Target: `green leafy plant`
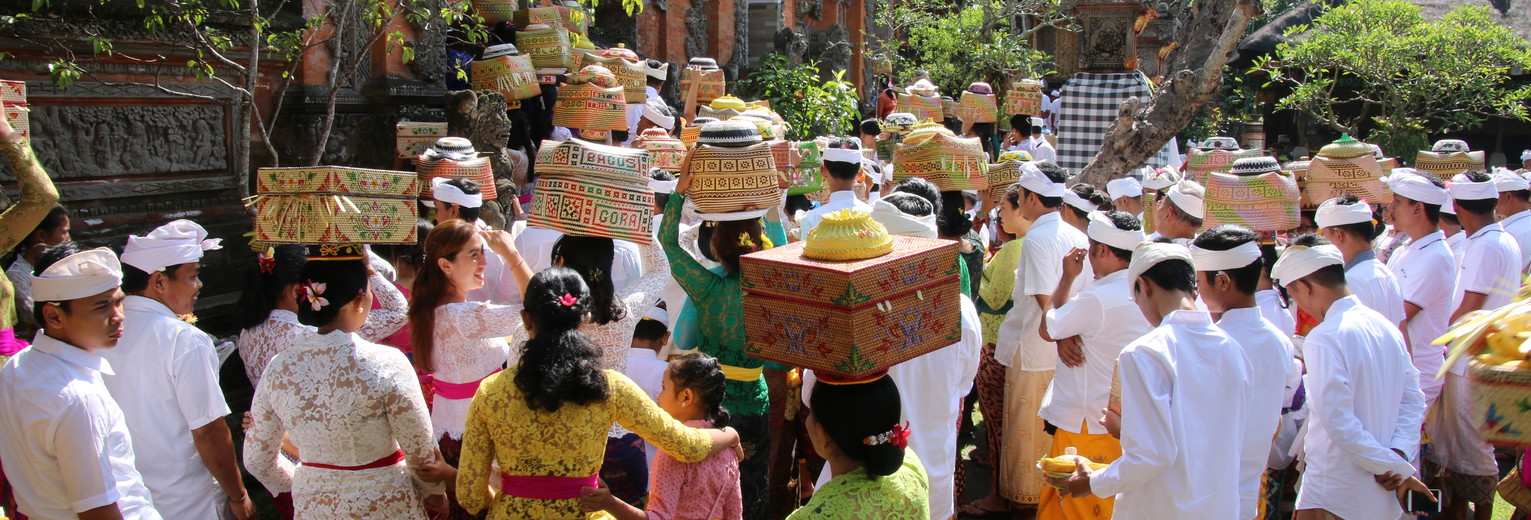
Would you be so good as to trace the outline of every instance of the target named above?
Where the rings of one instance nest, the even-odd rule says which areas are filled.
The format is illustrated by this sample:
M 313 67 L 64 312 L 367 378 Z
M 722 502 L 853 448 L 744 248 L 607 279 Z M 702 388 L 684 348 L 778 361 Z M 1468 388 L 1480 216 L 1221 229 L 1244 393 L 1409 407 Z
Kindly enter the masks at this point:
M 1315 19 L 1311 27 L 1293 27 L 1286 34 L 1304 36 L 1279 45 L 1274 56 L 1256 60 L 1256 68 L 1272 75 L 1272 83 L 1293 89 L 1278 101 L 1275 108 L 1301 111 L 1334 130 L 1363 136 L 1382 147 L 1390 156 L 1409 157 L 1432 134 L 1475 128 L 1492 116 L 1527 120 L 1531 113 L 1531 85 L 1516 85 L 1510 81 L 1511 72 L 1531 68 L 1531 44 L 1494 20 L 1486 6 L 1459 6 L 1434 23 L 1425 19 L 1420 8 L 1402 0 L 1355 0 L 1329 10 Z
M 1030 47 L 1027 40 L 1038 30 L 1048 27 L 1071 31 L 1072 21 L 1058 0 L 1016 1 L 986 0 L 956 5 L 946 0 L 884 0 L 879 2 L 878 17 L 886 23 L 891 35 L 873 53 L 873 59 L 890 65 L 899 77 L 907 78 L 916 69 L 925 70 L 933 83 L 950 93 L 959 92 L 975 81 L 990 82 L 997 89 L 1004 89 L 1011 78 L 1037 78 L 1055 71 L 1056 66 L 1050 55 Z M 1024 26 L 1017 23 L 1021 18 L 1033 21 Z
M 855 88 L 843 79 L 844 70 L 833 71 L 830 81 L 821 79 L 819 63 L 794 64 L 785 56 L 772 53 L 761 57 L 759 68 L 740 81 L 738 87 L 741 95 L 768 101 L 772 109 L 785 119 L 789 127 L 788 138 L 794 140 L 807 140 L 824 135 L 849 135 L 855 127 L 859 115 Z

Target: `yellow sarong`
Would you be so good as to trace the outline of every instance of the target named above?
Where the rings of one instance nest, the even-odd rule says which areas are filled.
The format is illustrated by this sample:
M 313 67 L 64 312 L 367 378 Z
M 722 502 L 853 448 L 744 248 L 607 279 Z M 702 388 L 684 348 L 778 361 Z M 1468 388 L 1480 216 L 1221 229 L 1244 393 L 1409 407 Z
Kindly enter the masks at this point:
M 1061 498 L 1057 489 L 1048 486 L 1043 490 L 1037 512 L 1037 520 L 1104 520 L 1112 517 L 1114 502 L 1114 498 L 1101 498 L 1093 496 Z M 1122 451 L 1119 440 L 1108 434 L 1071 433 L 1060 428 L 1056 430 L 1048 456 L 1055 457 L 1064 454 L 1066 448 L 1074 447 L 1077 454 L 1097 463 L 1111 463 L 1121 456 Z M 1087 423 L 1079 428 L 1083 432 L 1088 432 Z

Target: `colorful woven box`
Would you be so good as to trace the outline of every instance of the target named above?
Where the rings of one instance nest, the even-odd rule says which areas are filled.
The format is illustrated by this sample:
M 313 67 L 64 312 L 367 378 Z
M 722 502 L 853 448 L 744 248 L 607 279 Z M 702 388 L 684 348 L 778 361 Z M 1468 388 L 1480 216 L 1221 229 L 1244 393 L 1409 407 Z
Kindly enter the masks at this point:
M 1212 172 L 1228 173 L 1233 163 L 1239 159 L 1261 156 L 1261 151 L 1252 149 L 1235 151 L 1219 150 L 1200 150 L 1192 149 L 1186 160 L 1185 171 L 1189 179 L 1205 186 L 1207 182 L 1207 175 Z
M 0 116 L 6 118 L 13 128 L 24 138 L 30 138 L 29 109 L 25 81 L 0 80 L 0 98 L 4 103 L 4 112 Z
M 900 93 L 897 97 L 897 111 L 912 113 L 918 121 L 944 122 L 942 100 L 936 96 L 922 96 Z
M 417 158 L 417 171 L 421 180 L 421 198 L 432 198 L 432 179 L 439 177 L 466 178 L 478 183 L 484 200 L 498 199 L 491 165 L 488 157 L 479 157 L 464 161 L 457 161 L 443 158 L 437 159 L 428 158 L 423 155 Z
M 577 140 L 568 140 L 563 142 L 545 141 L 538 152 L 536 167 L 538 174 L 528 221 L 529 225 L 560 231 L 570 235 L 606 237 L 642 244 L 650 243 L 652 230 L 654 195 L 648 184 L 646 151 L 593 144 Z
M 473 89 L 486 89 L 501 93 L 507 100 L 516 101 L 537 97 L 541 92 L 531 57 L 523 55 L 504 55 L 488 59 L 476 60 L 470 63 L 472 85 Z
M 553 69 L 574 69 L 574 56 L 568 33 L 565 29 L 550 27 L 528 27 L 515 33 L 515 44 L 522 53 L 530 57 L 535 67 Z
M 618 49 L 608 49 L 596 54 L 586 54 L 580 61 L 580 67 L 592 64 L 600 65 L 612 71 L 623 88 L 626 103 L 633 104 L 644 103 L 647 98 L 646 90 L 647 80 L 646 67 L 643 62 L 632 61 L 616 55 L 606 55 Z M 627 51 L 628 55 L 633 51 Z
M 1349 194 L 1372 202 L 1391 203 L 1392 193 L 1381 180 L 1383 173 L 1373 155 L 1364 155 L 1343 159 L 1332 159 L 1322 156 L 1312 159 L 1304 176 L 1303 193 L 1310 202 L 1319 203 L 1340 195 Z
M 691 183 L 687 195 L 700 211 L 706 213 L 728 213 L 775 206 L 779 202 L 780 190 L 778 182 L 778 174 L 770 145 L 764 142 L 747 147 L 735 148 L 701 145 L 693 151 L 690 160 Z
M 653 168 L 658 168 L 673 172 L 679 172 L 683 164 L 688 148 L 678 139 L 670 135 L 661 128 L 654 127 L 645 130 L 634 142 L 634 146 L 649 152 L 649 165 Z
M 473 0 L 472 3 L 474 10 L 489 26 L 503 22 L 513 22 L 516 9 L 517 0 Z
M 698 87 L 697 100 L 701 103 L 707 103 L 724 96 L 726 92 L 725 78 L 724 71 L 720 69 L 704 70 L 688 66 L 682 73 L 679 93 L 684 96 L 692 82 L 699 81 L 701 85 Z
M 396 126 L 396 158 L 409 159 L 416 158 L 440 138 L 447 136 L 447 123 L 407 122 L 399 122 Z
M 1205 185 L 1205 228 L 1223 224 L 1235 224 L 1244 226 L 1256 231 L 1280 231 L 1296 228 L 1299 224 L 1300 194 L 1295 179 L 1286 174 L 1273 172 L 1249 176 L 1238 176 L 1217 172 L 1209 173 Z
M 261 168 L 257 175 L 257 195 L 253 200 L 256 212 L 255 240 L 268 243 L 328 244 L 328 243 L 416 244 L 416 205 L 418 179 L 414 173 L 331 166 L 293 168 Z
M 780 139 L 772 139 L 764 142 L 771 147 L 772 156 L 777 172 L 784 176 L 789 175 L 793 168 L 793 143 Z
M 624 93 L 621 86 L 606 88 L 593 83 L 567 85 L 559 90 L 558 97 L 555 102 L 552 120 L 552 125 L 585 130 L 628 130 Z
M 543 24 L 552 27 L 560 27 L 572 33 L 586 34 L 588 26 L 588 15 L 582 10 L 577 10 L 562 6 L 553 6 L 551 7 L 537 7 L 513 11 L 513 21 L 519 27 L 524 27 L 534 24 Z
M 1018 81 L 1011 90 L 1007 91 L 1004 103 L 1005 114 L 1014 115 L 1041 116 L 1043 83 L 1037 80 L 1027 79 Z
M 1484 171 L 1485 165 L 1485 155 L 1483 151 L 1458 152 L 1446 152 L 1442 153 L 1427 151 L 1419 151 L 1415 161 L 1415 168 L 1434 173 L 1443 179 L 1449 179 L 1457 174 L 1471 170 L 1478 171 Z
M 1018 181 L 1024 161 L 1016 160 L 1009 160 L 994 164 L 989 164 L 987 172 L 987 177 L 988 187 L 996 190 L 996 192 L 1007 188 Z
M 941 100 L 942 112 L 943 118 L 949 119 L 956 117 L 956 111 L 958 107 L 957 101 L 949 97 L 942 97 Z
M 688 149 L 695 145 L 700 136 L 701 127 L 696 125 L 689 126 L 684 126 L 680 132 L 680 138 L 682 142 Z
M 1305 210 L 1316 209 L 1318 203 L 1312 202 L 1309 197 L 1308 191 L 1306 188 L 1307 172 L 1310 166 L 1310 161 L 1305 159 L 1304 160 L 1292 161 L 1283 165 L 1282 169 L 1292 175 L 1298 186 L 1301 195 L 1300 200 L 1301 208 Z
M 998 113 L 996 96 L 989 94 L 978 94 L 973 92 L 963 91 L 955 114 L 961 121 L 979 123 L 992 123 L 997 122 Z
M 800 161 L 789 173 L 788 195 L 806 195 L 819 192 L 827 186 L 821 170 L 822 162 L 822 151 L 818 143 L 813 141 L 804 141 L 793 143 Z
M 1480 438 L 1493 445 L 1523 447 L 1531 444 L 1531 393 L 1527 389 L 1531 384 L 1531 377 L 1526 373 L 1513 368 L 1481 363 L 1474 360 L 1469 363 L 1468 382 L 1472 405 L 1471 416 L 1478 427 L 1477 432 Z
M 746 348 L 753 357 L 850 377 L 865 375 L 956 343 L 961 337 L 957 249 L 954 241 L 895 236 L 892 253 L 865 260 L 839 261 L 812 260 L 801 255 L 808 242 L 798 242 L 741 257 L 741 278 L 746 332 L 752 340 Z
M 951 131 L 937 125 L 922 125 L 916 127 L 902 144 L 897 145 L 894 156 L 894 179 L 900 179 L 912 176 L 925 178 L 942 191 L 980 190 L 988 188 L 988 158 L 978 138 L 958 138 Z

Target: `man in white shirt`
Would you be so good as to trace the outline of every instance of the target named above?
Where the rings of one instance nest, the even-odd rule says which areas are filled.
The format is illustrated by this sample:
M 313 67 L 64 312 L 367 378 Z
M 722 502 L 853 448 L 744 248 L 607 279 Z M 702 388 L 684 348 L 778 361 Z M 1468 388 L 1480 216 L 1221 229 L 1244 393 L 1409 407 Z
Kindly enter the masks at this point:
M 1043 393 L 1050 382 L 1057 362 L 1057 345 L 1043 337 L 1040 330 L 1052 296 L 1063 274 L 1063 260 L 1072 250 L 1089 248 L 1088 239 L 1082 232 L 1063 222 L 1061 216 L 1067 171 L 1051 162 L 1044 161 L 1024 164 L 1018 183 L 1009 187 L 1004 196 L 1006 203 L 1020 208 L 1024 219 L 1032 222 L 1018 265 L 1012 297 L 1014 306 L 1006 315 L 996 340 L 995 359 L 1006 366 L 1006 388 L 1031 389 Z M 1028 504 L 1039 497 L 1043 487 L 1038 474 L 1025 468 L 1002 469 L 1001 488 L 1006 499 Z M 1040 408 L 1040 399 L 1019 399 L 1007 390 L 1004 417 L 1016 419 L 1006 425 L 1011 429 L 1028 427 Z M 1002 454 L 1017 450 L 1036 452 L 1016 455 L 1003 454 L 999 460 L 1034 460 L 1045 455 L 1049 448 L 1047 442 L 1029 442 L 1023 435 L 1004 436 Z M 1071 297 L 1087 284 L 1077 281 L 1067 295 Z
M 1380 314 L 1361 304 L 1346 287 L 1342 253 L 1331 245 L 1304 245 L 1319 243 L 1312 234 L 1296 238 L 1275 266 L 1273 278 L 1289 292 L 1300 308 L 1321 322 L 1305 337 L 1304 352 L 1308 372 L 1304 378 L 1310 412 L 1303 457 L 1307 465 L 1296 503 L 1296 520 L 1343 518 L 1347 520 L 1397 520 L 1403 514 L 1395 491 L 1428 489 L 1411 475 L 1416 471 L 1410 462 L 1419 448 L 1420 428 L 1426 408 L 1418 384 L 1418 374 L 1404 348 L 1403 339 L 1395 326 Z
M 857 198 L 853 190 L 857 177 L 861 170 L 862 159 L 859 142 L 852 138 L 838 137 L 830 140 L 823 152 L 821 172 L 831 193 L 827 201 L 818 207 L 807 212 L 799 221 L 799 240 L 804 240 L 825 215 L 844 209 L 871 211 L 870 205 Z
M 70 241 L 46 251 L 38 261 L 41 273 L 32 278 L 37 320 L 42 328 L 31 346 L 12 357 L 0 371 L 0 453 L 21 513 L 38 520 L 101 519 L 160 520 L 149 492 L 135 466 L 135 454 L 123 413 L 102 382 L 102 374 L 113 374 L 113 367 L 98 354 L 117 345 L 123 320 L 120 264 L 115 254 L 104 248 L 82 252 Z
M 1402 324 L 1405 318 L 1403 296 L 1398 282 L 1391 269 L 1377 259 L 1371 243 L 1381 231 L 1376 223 L 1371 206 L 1352 195 L 1344 195 L 1323 202 L 1316 211 L 1315 221 L 1325 239 L 1340 250 L 1345 260 L 1344 266 L 1347 285 L 1361 303 L 1376 311 L 1395 324 Z
M 1135 249 L 1128 271 L 1134 301 L 1145 318 L 1157 327 L 1124 349 L 1117 362 L 1121 383 L 1120 436 L 1123 456 L 1103 470 L 1093 471 L 1081 463 L 1068 479 L 1052 479 L 1052 484 L 1065 486 L 1068 496 L 1117 496 L 1114 517 L 1119 520 L 1174 518 L 1220 520 L 1240 518 L 1240 459 L 1250 363 L 1236 342 L 1213 324 L 1209 312 L 1196 310 L 1196 278 L 1189 250 L 1173 243 L 1146 243 Z
M 1397 230 L 1410 238 L 1410 242 L 1394 251 L 1387 262 L 1396 277 L 1405 303 L 1404 336 L 1419 377 L 1419 385 L 1425 396 L 1426 407 L 1432 405 L 1440 394 L 1442 381 L 1435 376 L 1444 363 L 1445 348 L 1430 344 L 1446 332 L 1452 312 L 1456 280 L 1456 263 L 1439 227 L 1441 207 L 1450 203 L 1443 181 L 1431 173 L 1401 167 L 1383 179 L 1394 193 L 1393 202 L 1388 206 L 1389 220 Z
M 1521 252 L 1515 240 L 1494 219 L 1494 211 L 1499 199 L 1496 180 L 1480 170 L 1457 175 L 1448 188 L 1466 238 L 1454 296 L 1457 306 L 1451 318 L 1452 323 L 1474 310 L 1491 310 L 1510 303 L 1520 286 L 1522 269 Z M 1447 512 L 1465 517 L 1469 501 L 1482 511 L 1492 508 L 1492 487 L 1499 474 L 1492 447 L 1477 436 L 1478 418 L 1473 414 L 1466 376 L 1466 363 L 1455 363 L 1445 376 L 1438 413 L 1426 428 L 1431 440 L 1431 449 L 1425 454 L 1428 461 L 1451 470 L 1447 488 L 1449 496 Z
M 1168 238 L 1181 245 L 1188 245 L 1204 222 L 1205 214 L 1204 206 L 1205 190 L 1200 184 L 1188 179 L 1176 181 L 1166 189 L 1164 196 L 1157 199 L 1153 215 L 1154 233 L 1148 238 L 1152 240 L 1161 237 Z
M 1501 170 L 1492 175 L 1498 195 L 1498 201 L 1494 211 L 1500 218 L 1500 224 L 1506 233 L 1513 237 L 1521 251 L 1522 271 L 1531 265 L 1531 183 L 1521 176 L 1506 170 Z
M 142 236 L 130 236 L 122 254 L 125 321 L 119 346 L 101 353 L 116 372 L 103 378 L 106 386 L 121 407 L 132 437 L 138 468 L 153 496 L 156 509 L 167 518 L 223 518 L 232 510 L 236 518 L 252 517 L 254 509 L 243 485 L 229 427 L 223 418 L 230 413 L 218 383 L 219 361 L 210 336 L 179 317 L 194 313 L 200 283 L 200 261 L 205 251 L 221 249 L 220 239 L 208 239 L 206 230 L 190 220 L 174 220 Z
M 1220 225 L 1198 235 L 1190 249 L 1197 273 L 1197 291 L 1211 313 L 1220 316 L 1216 326 L 1236 341 L 1248 361 L 1249 389 L 1244 406 L 1245 413 L 1239 461 L 1240 520 L 1255 519 L 1264 508 L 1264 498 L 1261 493 L 1272 443 L 1280 422 L 1288 384 L 1295 377 L 1294 350 L 1289 335 L 1263 317 L 1255 296 L 1264 268 L 1258 237 L 1253 231 L 1237 225 Z
M 1143 186 L 1138 179 L 1130 177 L 1125 177 L 1107 181 L 1106 190 L 1115 208 L 1136 216 L 1141 222 L 1143 209 L 1142 197 L 1143 193 Z
M 1019 144 L 1017 149 L 1028 152 L 1035 161 L 1057 161 L 1057 154 L 1055 148 L 1044 136 L 1040 118 L 1030 118 L 1030 137 Z
M 1078 454 L 1098 463 L 1110 463 L 1121 456 L 1121 444 L 1097 420 L 1107 406 L 1116 359 L 1123 348 L 1152 329 L 1132 301 L 1127 273 L 1132 251 L 1144 238 L 1140 223 L 1129 213 L 1120 211 L 1090 213 L 1087 229 L 1089 250 L 1073 250 L 1063 260 L 1063 273 L 1051 299 L 1054 308 L 1047 311 L 1042 332 L 1045 337 L 1057 340 L 1058 355 L 1054 377 L 1038 413 L 1054 431 L 1049 457 L 1063 455 L 1068 448 L 1075 448 Z M 1046 488 L 1038 505 L 1038 518 L 1056 515 L 1067 518 L 1111 517 L 1113 498 L 1081 497 L 1061 501 L 1055 488 Z M 1087 254 L 1094 282 L 1070 299 L 1068 294 L 1083 269 Z

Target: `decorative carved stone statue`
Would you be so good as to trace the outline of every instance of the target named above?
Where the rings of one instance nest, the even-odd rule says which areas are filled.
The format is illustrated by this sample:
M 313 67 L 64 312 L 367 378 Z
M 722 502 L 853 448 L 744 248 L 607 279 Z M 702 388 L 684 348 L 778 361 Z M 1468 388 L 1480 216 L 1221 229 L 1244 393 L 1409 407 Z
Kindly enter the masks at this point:
M 517 188 L 526 184 L 524 164 L 519 170 L 514 167 L 510 151 L 506 147 L 511 129 L 511 122 L 507 115 L 507 104 L 502 94 L 488 90 L 449 91 L 445 96 L 447 109 L 448 135 L 468 138 L 478 152 L 489 153 L 499 200 L 485 200 L 480 218 L 487 224 L 498 229 L 508 229 L 507 223 L 514 219 L 513 209 L 516 195 L 521 191 Z

